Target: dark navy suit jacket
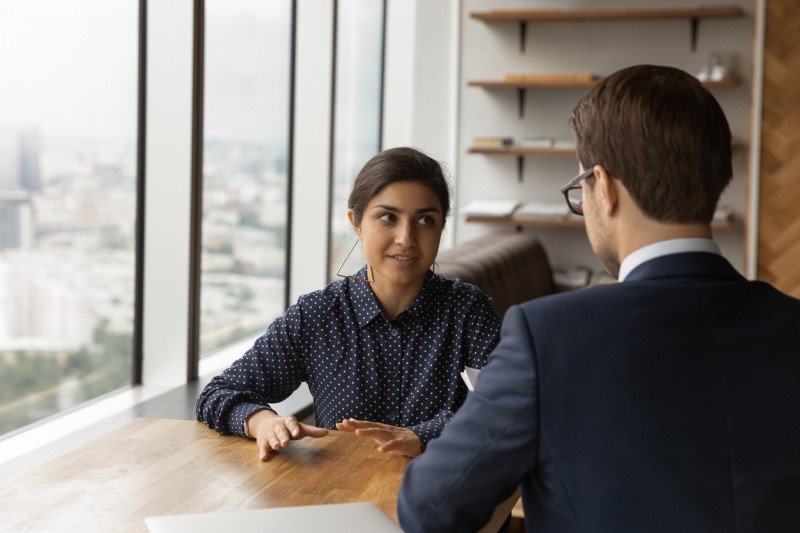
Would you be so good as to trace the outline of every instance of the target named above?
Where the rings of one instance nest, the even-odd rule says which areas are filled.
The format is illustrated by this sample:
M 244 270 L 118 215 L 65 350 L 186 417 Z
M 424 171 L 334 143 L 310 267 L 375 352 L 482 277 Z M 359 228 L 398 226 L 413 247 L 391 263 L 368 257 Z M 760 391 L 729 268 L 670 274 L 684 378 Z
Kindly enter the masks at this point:
M 441 436 L 409 465 L 398 501 L 399 519 L 405 531 L 475 531 L 488 521 L 492 508 L 521 485 L 527 530 L 537 532 L 742 532 L 800 531 L 800 302 L 760 282 L 747 281 L 720 255 L 694 252 L 662 256 L 637 266 L 623 283 L 600 286 L 533 300 L 506 312 L 501 340 L 480 375 L 477 386 Z

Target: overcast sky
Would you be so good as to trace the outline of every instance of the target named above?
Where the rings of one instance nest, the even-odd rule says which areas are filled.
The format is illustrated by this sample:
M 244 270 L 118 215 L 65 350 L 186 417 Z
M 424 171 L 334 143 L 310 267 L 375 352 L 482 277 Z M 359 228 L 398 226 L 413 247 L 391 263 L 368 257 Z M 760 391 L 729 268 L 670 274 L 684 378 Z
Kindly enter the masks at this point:
M 138 18 L 138 0 L 0 0 L 0 127 L 38 125 L 46 136 L 68 136 L 134 139 L 136 130 Z M 206 131 L 217 136 L 264 140 L 277 135 L 285 136 L 289 60 L 290 0 L 206 0 Z
M 134 140 L 136 134 L 138 18 L 138 0 L 0 0 L 0 128 L 37 125 L 45 139 L 62 136 Z M 287 133 L 291 18 L 291 0 L 206 0 L 205 139 L 230 139 L 269 142 L 283 142 Z M 341 140 L 365 134 L 374 137 L 372 124 L 361 123 L 361 113 L 353 111 L 362 107 L 370 110 L 378 104 L 379 93 L 380 39 L 380 2 L 375 0 L 339 0 L 343 18 L 340 22 L 339 80 L 337 102 L 348 109 L 349 115 L 339 115 L 338 136 Z M 372 121 L 370 112 L 364 119 Z
M 108 137 L 135 138 L 136 101 L 137 29 L 138 2 L 134 0 L 69 0 L 0 0 L 0 125 L 40 125 L 44 134 L 51 135 L 72 134 Z

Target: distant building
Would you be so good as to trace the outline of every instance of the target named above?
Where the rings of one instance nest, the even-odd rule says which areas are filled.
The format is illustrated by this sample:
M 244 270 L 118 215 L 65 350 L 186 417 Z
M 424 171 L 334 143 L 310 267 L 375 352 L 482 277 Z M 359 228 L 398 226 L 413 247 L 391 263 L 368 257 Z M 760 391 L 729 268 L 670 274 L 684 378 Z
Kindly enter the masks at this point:
M 22 189 L 29 191 L 40 191 L 42 187 L 41 169 L 40 165 L 41 145 L 40 136 L 38 128 L 27 128 L 19 132 L 19 153 L 18 157 L 19 183 Z
M 57 272 L 53 265 L 44 265 L 48 260 L 36 261 L 31 257 L 19 256 L 0 263 L 0 352 L 20 349 L 27 350 L 60 351 L 74 350 L 89 345 L 93 339 L 93 328 L 95 320 L 86 304 L 85 296 L 78 290 L 70 285 L 70 280 L 74 278 L 74 272 Z
M 0 250 L 15 249 L 28 250 L 32 248 L 34 231 L 33 211 L 31 197 L 28 192 L 20 190 L 13 191 L 9 190 L 0 190 Z
M 32 127 L 13 129 L 7 127 L 0 130 L 0 190 L 16 190 L 20 189 L 31 192 L 40 191 L 42 187 L 41 167 L 40 163 L 41 151 L 41 142 L 38 128 Z

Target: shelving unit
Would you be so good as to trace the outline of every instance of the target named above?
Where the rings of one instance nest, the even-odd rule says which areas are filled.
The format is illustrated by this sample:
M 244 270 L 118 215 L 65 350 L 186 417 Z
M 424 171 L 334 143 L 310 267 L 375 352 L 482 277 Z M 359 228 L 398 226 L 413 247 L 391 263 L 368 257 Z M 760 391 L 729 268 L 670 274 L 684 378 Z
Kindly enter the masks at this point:
M 472 81 L 468 82 L 468 86 L 473 87 L 480 87 L 486 89 L 519 89 L 521 90 L 533 88 L 551 88 L 558 89 L 581 88 L 588 88 L 596 84 L 601 79 L 587 81 L 582 80 L 570 81 L 548 81 L 545 79 L 527 82 L 512 82 L 499 80 L 491 81 Z
M 569 10 L 547 9 L 494 9 L 469 13 L 470 18 L 489 24 L 515 22 L 520 24 L 520 48 L 524 53 L 527 24 L 535 22 L 584 21 L 589 22 L 681 19 L 691 21 L 692 50 L 695 49 L 699 21 L 703 19 L 733 19 L 745 16 L 743 9 L 737 6 L 717 6 L 712 7 L 635 9 L 579 9 Z M 506 73 L 503 79 L 480 79 L 466 80 L 467 86 L 488 91 L 516 90 L 518 95 L 519 117 L 524 117 L 526 92 L 530 90 L 577 90 L 576 99 L 581 91 L 588 90 L 602 80 L 602 75 L 586 72 L 534 73 Z M 575 157 L 575 149 L 528 147 L 512 145 L 501 147 L 472 146 L 467 148 L 467 153 L 495 157 L 515 157 L 517 161 L 517 180 L 522 184 L 524 173 L 524 162 L 527 157 Z M 584 224 L 582 219 L 570 217 L 556 218 L 549 216 L 541 218 L 529 218 L 466 216 L 465 221 L 469 223 L 516 227 L 520 230 L 525 227 L 548 228 L 581 228 Z M 735 75 L 729 75 L 720 80 L 704 81 L 703 85 L 710 89 L 726 89 L 738 87 L 741 81 Z M 717 230 L 725 230 L 734 226 L 730 219 L 716 222 L 711 226 Z M 741 144 L 735 143 L 734 150 L 741 150 Z
M 577 79 L 569 81 L 558 79 L 554 81 L 548 80 L 548 75 L 543 75 L 539 79 L 532 81 L 479 80 L 467 82 L 469 87 L 476 87 L 488 90 L 518 90 L 518 95 L 519 117 L 524 118 L 525 89 L 587 89 L 599 82 L 603 78 L 599 77 L 593 80 Z M 721 80 L 712 81 L 710 80 L 701 82 L 706 88 L 732 88 L 739 85 L 739 81 L 737 77 L 732 74 Z
M 736 18 L 744 16 L 743 10 L 736 6 L 716 7 L 643 9 L 593 10 L 492 10 L 484 12 L 472 12 L 471 17 L 488 23 L 497 22 L 518 22 L 520 26 L 520 48 L 524 53 L 527 23 L 543 21 L 604 21 L 670 19 L 688 19 L 691 24 L 691 48 L 695 50 L 700 18 Z
M 487 217 L 470 216 L 466 217 L 466 222 L 501 226 L 524 227 L 569 227 L 580 228 L 584 227 L 583 219 L 573 218 L 543 218 L 539 219 L 531 218 L 526 218 L 516 219 L 512 217 Z
M 575 156 L 575 149 L 536 148 L 516 147 L 512 146 L 507 148 L 486 148 L 472 147 L 468 149 L 468 153 L 475 154 L 481 154 L 493 156 L 515 156 L 517 159 L 517 170 L 518 180 L 521 184 L 524 174 L 524 158 L 529 156 L 542 157 L 568 157 Z
M 569 228 L 580 228 L 584 227 L 584 222 L 582 218 L 574 218 L 570 217 L 560 218 L 524 218 L 502 217 L 487 217 L 469 216 L 465 218 L 467 222 L 501 226 L 508 227 L 508 226 L 520 228 L 525 227 L 535 227 L 544 228 L 548 227 Z M 727 220 L 718 222 L 712 222 L 711 228 L 718 230 L 726 230 L 731 228 L 733 224 L 732 218 L 728 218 Z
M 468 86 L 473 87 L 478 87 L 486 89 L 515 89 L 548 88 L 564 89 L 575 88 L 590 88 L 603 78 L 597 78 L 596 80 L 590 81 L 586 81 L 580 80 L 572 82 L 547 82 L 546 80 L 526 82 L 512 82 L 500 80 L 480 81 L 472 81 L 468 82 Z M 731 88 L 739 85 L 739 80 L 734 76 L 728 76 L 727 78 L 717 81 L 705 81 L 701 83 L 708 88 Z
M 543 156 L 562 157 L 575 155 L 575 150 L 547 148 L 528 148 L 524 147 L 494 148 L 488 148 L 472 147 L 468 149 L 468 153 L 477 154 L 524 157 L 529 156 Z
M 472 147 L 468 148 L 468 153 L 473 154 L 481 154 L 491 156 L 512 156 L 517 158 L 518 181 L 522 181 L 524 173 L 524 157 L 573 157 L 577 154 L 574 149 L 538 148 L 534 148 L 514 146 L 504 148 L 494 148 Z M 736 153 L 745 149 L 744 144 L 734 139 L 732 146 L 732 152 Z
M 735 18 L 743 16 L 743 10 L 736 6 L 719 6 L 715 7 L 644 9 L 605 9 L 597 10 L 593 9 L 585 10 L 535 9 L 495 9 L 483 12 L 474 12 L 469 15 L 473 18 L 489 22 L 551 21 L 612 20 L 680 19 L 705 18 Z

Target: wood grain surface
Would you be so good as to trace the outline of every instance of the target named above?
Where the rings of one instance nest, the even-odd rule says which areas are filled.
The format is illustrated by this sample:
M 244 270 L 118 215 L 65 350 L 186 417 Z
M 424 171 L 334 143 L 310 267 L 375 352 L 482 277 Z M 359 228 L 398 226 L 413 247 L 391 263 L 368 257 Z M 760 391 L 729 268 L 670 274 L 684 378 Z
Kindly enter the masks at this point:
M 327 438 L 297 440 L 266 462 L 259 461 L 255 443 L 240 437 L 220 435 L 198 422 L 178 420 L 138 419 L 130 424 L 62 456 L 0 484 L 0 531 L 111 532 L 146 531 L 144 520 L 148 516 L 331 503 L 372 502 L 396 521 L 396 499 L 408 458 L 376 452 L 373 441 L 333 430 Z
M 797 82 L 800 77 L 800 3 L 796 0 L 770 0 L 766 5 L 762 133 L 758 219 L 757 278 L 774 284 L 779 290 L 800 298 L 800 203 L 800 94 L 800 86 Z

